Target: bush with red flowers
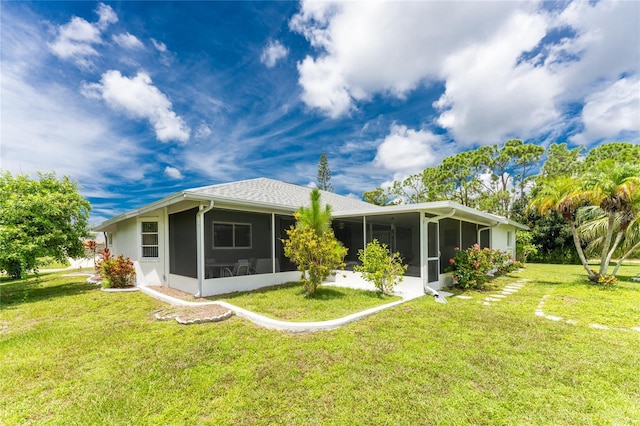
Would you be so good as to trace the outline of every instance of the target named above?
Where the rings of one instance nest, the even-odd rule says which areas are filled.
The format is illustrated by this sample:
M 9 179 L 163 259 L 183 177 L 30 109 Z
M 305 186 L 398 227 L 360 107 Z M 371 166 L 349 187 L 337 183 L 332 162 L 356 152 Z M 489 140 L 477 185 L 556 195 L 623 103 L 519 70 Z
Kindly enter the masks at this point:
M 453 273 L 454 284 L 465 289 L 480 289 L 495 276 L 514 271 L 523 265 L 519 262 L 514 262 L 509 254 L 502 251 L 485 248 L 481 249 L 477 243 L 464 251 L 456 247 L 454 258 L 449 259 L 450 266 L 446 270 Z

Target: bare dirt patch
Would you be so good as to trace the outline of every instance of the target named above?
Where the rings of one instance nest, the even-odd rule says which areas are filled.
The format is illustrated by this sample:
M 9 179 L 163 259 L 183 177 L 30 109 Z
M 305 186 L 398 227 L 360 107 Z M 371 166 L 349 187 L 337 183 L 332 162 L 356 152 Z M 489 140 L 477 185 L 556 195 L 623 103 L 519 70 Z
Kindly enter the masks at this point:
M 205 322 L 217 322 L 229 318 L 232 313 L 229 309 L 223 306 L 215 304 L 209 304 L 201 306 L 193 307 L 189 306 L 173 307 L 165 309 L 156 313 L 155 315 L 158 320 L 167 320 L 174 319 L 178 322 L 184 324 L 191 324 Z
M 165 295 L 187 301 L 204 302 L 208 299 L 201 298 L 197 298 L 193 295 L 189 293 L 185 292 L 172 288 L 161 286 L 151 285 L 147 287 Z

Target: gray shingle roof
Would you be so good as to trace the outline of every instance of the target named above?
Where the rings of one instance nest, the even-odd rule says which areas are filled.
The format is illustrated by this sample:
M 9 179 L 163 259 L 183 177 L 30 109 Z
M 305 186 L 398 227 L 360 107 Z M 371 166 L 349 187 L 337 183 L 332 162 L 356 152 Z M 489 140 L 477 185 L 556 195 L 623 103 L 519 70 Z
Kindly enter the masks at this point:
M 186 190 L 186 193 L 215 198 L 220 198 L 231 201 L 235 200 L 241 203 L 256 203 L 272 205 L 290 209 L 295 212 L 299 207 L 309 205 L 311 188 L 266 178 L 255 179 L 219 184 Z M 321 203 L 331 205 L 333 212 L 360 210 L 364 209 L 369 210 L 374 206 L 363 201 L 321 190 Z

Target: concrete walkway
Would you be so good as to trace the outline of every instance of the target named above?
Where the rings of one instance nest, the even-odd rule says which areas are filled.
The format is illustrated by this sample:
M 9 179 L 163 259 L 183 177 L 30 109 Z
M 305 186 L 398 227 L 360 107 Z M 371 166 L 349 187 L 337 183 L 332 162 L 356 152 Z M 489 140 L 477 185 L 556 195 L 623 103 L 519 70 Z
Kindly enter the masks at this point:
M 401 296 L 402 300 L 378 306 L 337 319 L 317 322 L 291 322 L 272 319 L 226 302 L 219 301 L 209 302 L 191 302 L 169 296 L 147 287 L 139 287 L 141 291 L 155 298 L 175 306 L 200 306 L 214 304 L 223 306 L 231 310 L 238 316 L 249 320 L 256 324 L 266 328 L 294 332 L 310 332 L 334 329 L 358 320 L 383 310 L 388 309 L 413 299 L 424 296 L 421 278 L 405 277 L 404 281 L 396 287 L 394 294 Z M 374 290 L 374 286 L 351 272 L 345 272 L 339 274 L 334 281 L 326 282 L 322 285 L 328 286 L 345 287 L 361 289 Z

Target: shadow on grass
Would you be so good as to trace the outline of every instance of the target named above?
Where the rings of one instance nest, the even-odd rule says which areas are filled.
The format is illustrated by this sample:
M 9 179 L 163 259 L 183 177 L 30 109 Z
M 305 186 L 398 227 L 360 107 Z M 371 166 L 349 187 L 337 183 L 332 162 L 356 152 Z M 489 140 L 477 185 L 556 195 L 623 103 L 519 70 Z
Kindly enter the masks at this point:
M 86 283 L 74 281 L 70 282 L 64 279 L 66 277 L 53 277 L 46 274 L 41 274 L 39 278 L 31 277 L 25 280 L 4 280 L 0 281 L 0 309 L 15 307 L 25 303 L 37 302 L 54 298 L 78 295 L 94 290 L 96 287 Z M 50 281 L 59 281 L 59 283 L 55 282 Z
M 344 294 L 338 290 L 334 288 L 318 287 L 314 293 L 306 296 L 307 299 L 316 300 L 331 300 L 343 298 Z M 301 294 L 304 294 L 304 290 L 302 290 Z

